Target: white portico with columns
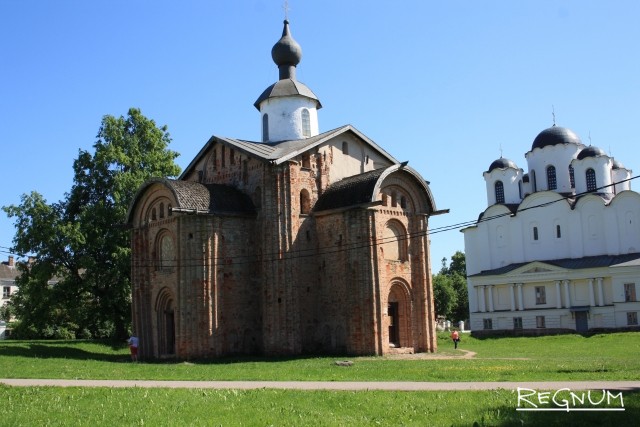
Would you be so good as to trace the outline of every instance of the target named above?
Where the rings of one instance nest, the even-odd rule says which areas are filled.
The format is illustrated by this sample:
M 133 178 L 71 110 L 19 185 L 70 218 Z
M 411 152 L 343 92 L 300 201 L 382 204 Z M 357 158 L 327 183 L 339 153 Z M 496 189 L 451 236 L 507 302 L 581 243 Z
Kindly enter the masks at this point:
M 494 161 L 483 175 L 486 183 L 488 206 L 473 226 L 464 229 L 470 312 L 470 327 L 474 333 L 487 334 L 509 331 L 528 333 L 548 333 L 566 329 L 580 332 L 610 328 L 637 328 L 640 305 L 638 299 L 640 280 L 640 194 L 630 189 L 631 171 L 596 147 L 583 145 L 577 135 L 570 130 L 554 126 L 537 135 L 530 151 L 525 154 L 528 168 L 526 173 L 510 160 L 503 158 Z

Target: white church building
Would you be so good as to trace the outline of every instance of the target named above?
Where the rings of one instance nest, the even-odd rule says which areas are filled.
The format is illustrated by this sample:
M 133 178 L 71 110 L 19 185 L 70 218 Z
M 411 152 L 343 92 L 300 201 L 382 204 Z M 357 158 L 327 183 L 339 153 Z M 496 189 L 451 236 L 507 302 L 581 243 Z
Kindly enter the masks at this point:
M 633 172 L 599 148 L 584 145 L 573 131 L 555 125 L 539 133 L 526 155 L 527 173 L 505 157 L 494 161 L 483 174 L 486 185 L 488 207 L 481 214 L 475 224 L 462 230 L 464 234 L 471 330 L 478 335 L 508 333 L 552 333 L 571 330 L 579 332 L 607 329 L 638 328 L 638 315 L 640 304 L 637 299 L 637 286 L 640 282 L 640 194 L 631 190 L 630 180 Z

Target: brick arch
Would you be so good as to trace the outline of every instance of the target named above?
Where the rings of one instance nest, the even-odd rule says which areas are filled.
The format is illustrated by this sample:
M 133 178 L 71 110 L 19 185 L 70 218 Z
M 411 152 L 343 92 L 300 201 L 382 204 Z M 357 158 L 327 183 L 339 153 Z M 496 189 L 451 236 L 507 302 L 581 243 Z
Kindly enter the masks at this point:
M 156 314 L 157 348 L 159 356 L 171 356 L 175 355 L 175 336 L 176 326 L 175 321 L 176 317 L 175 312 L 175 299 L 170 289 L 166 287 L 161 289 L 156 299 L 155 310 Z
M 384 258 L 388 260 L 392 260 L 407 261 L 408 253 L 408 240 L 407 231 L 404 225 L 399 221 L 395 219 L 390 219 L 385 225 L 383 232 L 383 241 L 382 246 Z
M 388 328 L 387 334 L 389 347 L 413 347 L 413 342 L 411 330 L 412 322 L 412 294 L 409 286 L 403 279 L 397 278 L 392 280 L 387 300 Z

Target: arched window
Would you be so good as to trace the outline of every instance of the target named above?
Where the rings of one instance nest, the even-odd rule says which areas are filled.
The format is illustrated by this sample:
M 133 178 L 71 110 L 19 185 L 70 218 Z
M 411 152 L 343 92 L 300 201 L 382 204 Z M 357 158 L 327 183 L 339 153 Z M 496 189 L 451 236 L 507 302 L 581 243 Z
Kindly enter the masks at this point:
M 587 191 L 595 191 L 597 187 L 596 176 L 595 172 L 592 168 L 588 168 L 586 172 L 586 177 Z
M 342 144 L 342 151 L 344 155 L 348 155 L 349 153 L 349 147 L 347 142 L 345 141 L 343 141 Z
M 159 206 L 159 218 L 162 219 L 165 217 L 164 207 L 164 203 L 161 202 Z
M 311 209 L 310 204 L 311 206 L 309 193 L 306 189 L 302 189 L 300 193 L 300 213 L 303 214 L 309 214 Z
M 556 226 L 556 236 L 557 238 L 561 238 L 561 227 L 558 223 Z
M 397 194 L 394 190 L 391 195 L 391 206 L 393 207 L 397 207 Z
M 521 179 L 518 183 L 519 194 L 519 198 L 522 199 L 523 197 L 523 184 Z
M 535 170 L 532 170 L 531 173 L 531 179 L 532 191 L 535 192 L 537 191 L 537 187 L 536 176 Z
M 261 187 L 259 186 L 254 189 L 252 200 L 256 208 L 261 208 L 262 196 Z
M 157 269 L 163 271 L 167 271 L 173 269 L 175 266 L 175 253 L 173 239 L 169 233 L 166 232 L 161 234 L 158 240 L 157 247 Z
M 157 212 L 155 206 L 152 210 L 151 216 L 151 220 L 155 221 L 156 219 L 157 221 Z
M 495 193 L 496 203 L 505 203 L 504 188 L 502 181 L 497 181 L 495 184 Z
M 391 220 L 387 223 L 383 233 L 383 244 L 382 244 L 384 259 L 392 260 L 407 261 L 407 244 L 408 238 L 404 226 L 398 221 Z
M 302 133 L 304 137 L 308 137 L 311 136 L 310 119 L 310 114 L 308 109 L 302 109 L 301 114 L 302 129 Z
M 388 198 L 387 194 L 383 193 L 382 194 L 382 205 L 384 206 L 388 206 Z
M 269 133 L 268 118 L 268 114 L 264 114 L 262 117 L 262 136 L 263 142 L 269 140 Z
M 406 199 L 404 196 L 401 196 L 400 199 L 400 204 L 401 208 L 406 209 L 407 206 Z
M 575 188 L 575 180 L 574 169 L 572 165 L 569 165 L 569 169 L 570 181 L 571 188 Z
M 557 189 L 556 169 L 553 165 L 549 165 L 546 170 L 547 174 L 547 178 L 548 190 L 553 190 Z
M 304 154 L 302 154 L 302 167 L 305 168 L 310 169 L 311 167 L 310 154 L 306 153 Z
M 221 148 L 221 167 L 224 168 L 225 168 L 226 164 L 226 147 L 223 145 Z
M 538 228 L 539 227 L 535 226 L 533 228 L 533 240 L 537 241 L 539 237 L 538 232 Z

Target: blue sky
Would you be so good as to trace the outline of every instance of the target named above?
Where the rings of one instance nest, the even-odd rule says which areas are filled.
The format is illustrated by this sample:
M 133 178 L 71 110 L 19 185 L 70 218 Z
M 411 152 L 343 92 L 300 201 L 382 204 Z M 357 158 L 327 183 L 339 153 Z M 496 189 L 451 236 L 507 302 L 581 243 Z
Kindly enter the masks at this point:
M 320 132 L 350 123 L 401 161 L 406 160 L 429 181 L 438 209 L 450 209 L 452 213 L 431 218 L 432 229 L 473 220 L 487 207 L 483 171 L 502 154 L 527 170 L 524 155 L 539 132 L 552 125 L 552 107 L 558 124 L 572 129 L 584 140 L 603 149 L 636 173 L 640 173 L 640 52 L 640 1 L 603 1 L 589 0 L 467 1 L 289 0 L 291 32 L 304 51 L 296 76 L 316 93 L 325 108 L 319 110 Z M 30 0 L 0 0 L 0 206 L 19 203 L 21 195 L 36 190 L 50 202 L 59 201 L 72 185 L 72 164 L 80 149 L 91 150 L 103 115 L 125 115 L 129 107 L 139 107 L 147 117 L 169 127 L 179 164 L 184 168 L 212 134 L 259 141 L 260 117 L 252 102 L 279 77 L 269 51 L 280 36 L 284 14 L 282 0 L 185 1 L 145 0 L 40 1 Z M 462 233 L 456 230 L 431 235 L 433 270 L 438 272 L 441 259 L 465 248 Z M 0 259 L 5 259 L 14 234 L 13 223 L 0 212 Z

